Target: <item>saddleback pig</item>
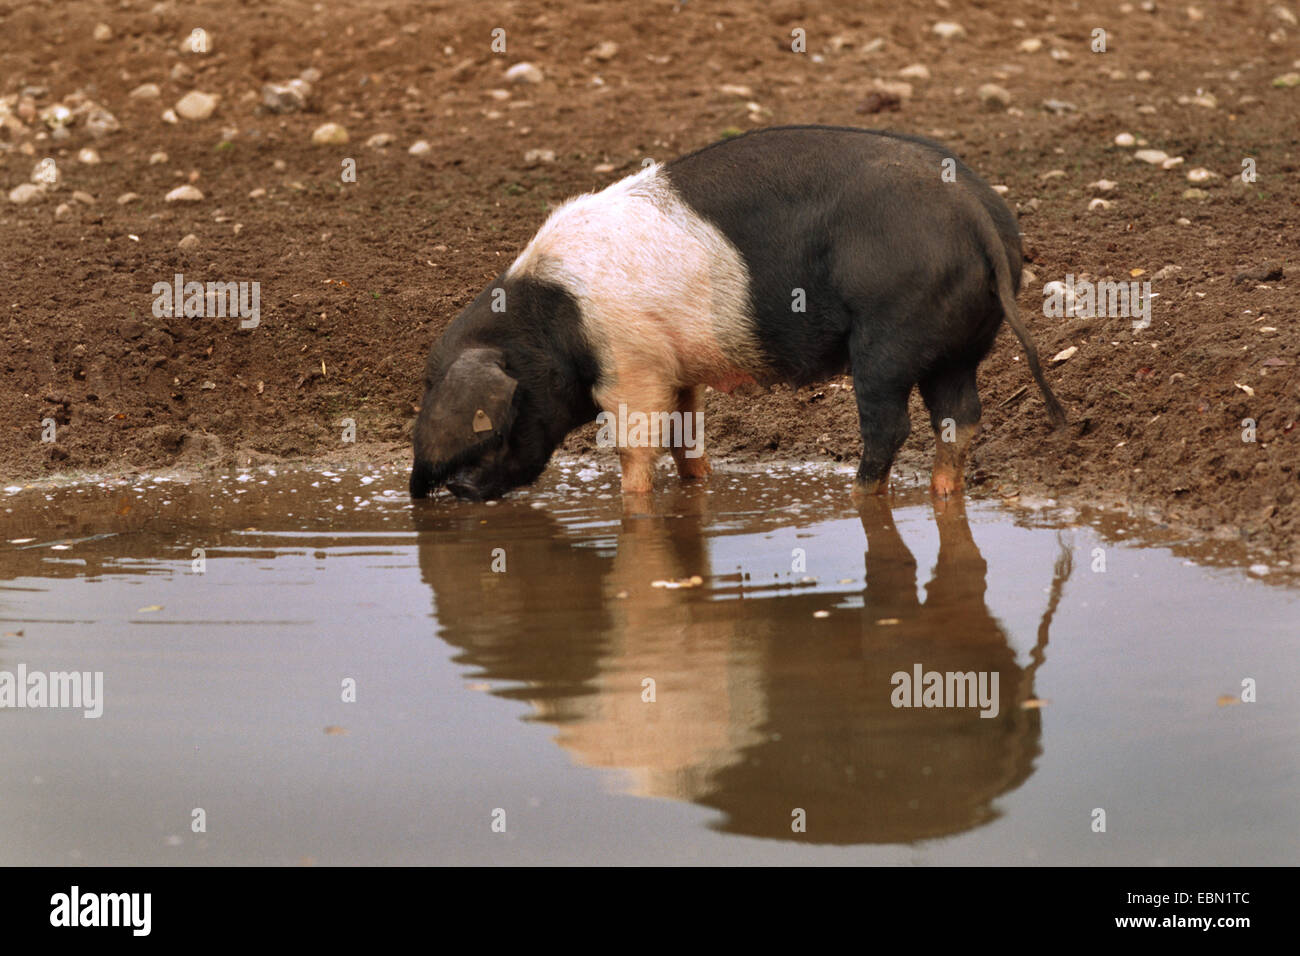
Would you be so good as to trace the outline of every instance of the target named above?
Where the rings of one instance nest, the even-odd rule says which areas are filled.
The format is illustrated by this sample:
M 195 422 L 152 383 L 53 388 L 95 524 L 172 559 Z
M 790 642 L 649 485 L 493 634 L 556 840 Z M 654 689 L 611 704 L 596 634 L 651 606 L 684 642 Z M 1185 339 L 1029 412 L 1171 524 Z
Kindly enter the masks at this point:
M 653 164 L 599 192 L 572 199 L 555 210 L 515 261 L 451 323 L 427 360 L 422 407 L 416 420 L 410 493 L 418 498 L 443 485 L 460 498 L 489 499 L 535 481 L 566 434 L 600 415 L 695 418 L 706 385 L 725 392 L 745 383 L 806 385 L 846 371 L 852 375 L 864 448 L 856 480 L 859 491 L 883 492 L 895 455 L 909 433 L 908 398 L 919 386 L 937 438 L 931 488 L 940 497 L 960 492 L 965 455 L 981 416 L 975 373 L 1005 319 L 1020 342 L 1053 422 L 1062 423 L 1065 414 L 1043 378 L 1035 347 L 1016 309 L 1023 257 L 1017 223 L 1001 197 L 941 145 L 915 136 L 847 128 L 801 126 L 764 129 L 712 145 L 666 164 Z M 619 442 L 623 492 L 649 492 L 663 442 Z M 681 479 L 701 478 L 711 470 L 701 446 L 693 450 L 669 442 Z

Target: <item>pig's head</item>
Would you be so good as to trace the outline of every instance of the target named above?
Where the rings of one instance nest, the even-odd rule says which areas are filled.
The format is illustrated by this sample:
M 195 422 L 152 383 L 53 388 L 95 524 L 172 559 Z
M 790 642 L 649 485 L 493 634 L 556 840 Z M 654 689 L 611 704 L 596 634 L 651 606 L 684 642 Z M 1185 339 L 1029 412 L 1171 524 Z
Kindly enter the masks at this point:
M 414 461 L 410 481 L 410 496 L 421 499 L 443 485 L 459 499 L 488 500 L 536 480 L 567 432 L 595 416 L 590 390 L 595 364 L 581 343 L 576 302 L 563 290 L 530 282 L 508 282 L 509 314 L 493 314 L 486 305 L 488 290 L 452 323 L 430 354 L 424 377 L 425 396 L 414 428 Z

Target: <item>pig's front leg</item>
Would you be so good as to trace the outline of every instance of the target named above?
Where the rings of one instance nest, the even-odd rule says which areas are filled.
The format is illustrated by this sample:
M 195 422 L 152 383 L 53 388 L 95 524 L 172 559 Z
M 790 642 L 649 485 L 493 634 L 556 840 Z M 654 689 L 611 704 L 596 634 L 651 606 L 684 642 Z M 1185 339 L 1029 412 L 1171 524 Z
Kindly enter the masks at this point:
M 650 432 L 650 422 L 659 420 L 660 413 L 674 409 L 677 401 L 675 389 L 631 377 L 625 373 L 619 376 L 618 385 L 595 395 L 597 404 L 612 417 L 617 426 L 617 442 L 622 476 L 621 485 L 623 494 L 645 494 L 652 492 L 656 462 L 662 453 L 661 436 Z
M 702 416 L 701 412 L 704 402 L 704 386 L 680 388 L 677 393 L 677 409 L 680 413 L 681 429 L 680 440 L 673 443 L 671 450 L 681 481 L 687 481 L 705 478 L 711 473 L 712 469 L 705 452 Z
M 625 447 L 619 449 L 621 472 L 621 489 L 623 494 L 647 494 L 653 490 L 653 481 L 655 470 L 655 462 L 660 449 L 645 447 Z

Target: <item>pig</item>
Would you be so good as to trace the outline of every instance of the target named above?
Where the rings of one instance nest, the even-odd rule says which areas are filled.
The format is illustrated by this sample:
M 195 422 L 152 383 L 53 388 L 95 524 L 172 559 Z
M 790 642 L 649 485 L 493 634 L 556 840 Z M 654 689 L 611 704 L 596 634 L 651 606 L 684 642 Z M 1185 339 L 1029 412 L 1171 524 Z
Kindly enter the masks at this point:
M 454 319 L 427 358 L 422 405 L 414 426 L 410 494 L 417 499 L 442 486 L 461 499 L 490 500 L 536 480 L 565 436 L 600 415 L 692 415 L 701 409 L 706 385 L 725 393 L 743 384 L 803 386 L 846 372 L 852 375 L 863 449 L 853 488 L 858 494 L 884 493 L 895 456 L 909 434 L 908 396 L 918 386 L 937 437 L 930 491 L 940 498 L 961 493 L 965 457 L 982 415 L 975 374 L 1005 320 L 1019 340 L 1052 422 L 1059 425 L 1066 415 L 1044 378 L 1035 346 L 1016 309 L 1023 257 L 1016 219 L 1001 198 L 944 146 L 915 135 L 844 127 L 792 126 L 762 129 L 711 145 L 665 164 L 654 163 L 598 192 L 581 195 L 556 208 L 516 259 Z M 650 493 L 663 443 L 628 441 L 618 448 L 624 494 Z M 670 447 L 681 480 L 703 479 L 712 470 L 702 447 L 687 450 L 678 441 Z

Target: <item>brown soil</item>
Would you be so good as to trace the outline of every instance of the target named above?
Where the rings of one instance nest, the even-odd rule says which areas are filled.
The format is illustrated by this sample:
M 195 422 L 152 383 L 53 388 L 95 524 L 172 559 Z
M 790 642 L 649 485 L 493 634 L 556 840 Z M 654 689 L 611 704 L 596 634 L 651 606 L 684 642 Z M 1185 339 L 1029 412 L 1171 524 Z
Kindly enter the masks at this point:
M 1006 332 L 982 371 L 985 424 L 967 471 L 974 490 L 1035 492 L 1132 506 L 1300 563 L 1296 418 L 1300 418 L 1297 146 L 1300 91 L 1270 82 L 1294 70 L 1299 31 L 1266 2 L 1203 2 L 1196 20 L 1183 4 L 1161 3 L 1154 14 L 1111 2 L 1085 17 L 1069 2 L 988 0 L 933 13 L 890 2 L 516 2 L 113 2 L 0 0 L 0 76 L 12 115 L 25 86 L 46 86 L 38 110 L 78 92 L 114 113 L 122 129 L 94 140 L 81 120 L 61 142 L 16 115 L 0 131 L 0 183 L 6 192 L 29 179 L 39 158 L 54 157 L 64 181 L 30 206 L 0 200 L 0 368 L 0 474 L 5 478 L 301 457 L 404 457 L 424 355 L 442 328 L 525 243 L 550 205 L 633 172 L 645 157 L 665 159 L 754 125 L 813 122 L 913 130 L 945 141 L 1020 211 L 1032 281 L 1020 301 L 1045 359 L 1074 344 L 1079 352 L 1047 373 L 1072 416 L 1065 430 L 1050 431 L 1017 346 Z M 710 394 L 706 422 L 716 457 L 854 460 L 860 448 L 852 392 L 838 384 L 741 398 Z M 1124 278 L 1140 268 L 1157 292 L 1150 329 L 1134 331 L 1130 319 L 1045 319 L 1040 285 L 1067 275 Z M 180 272 L 189 280 L 260 281 L 262 325 L 242 332 L 234 319 L 154 318 L 152 286 Z M 261 84 L 290 79 L 311 66 L 321 71 L 311 111 L 274 115 L 261 106 Z M 212 119 L 164 124 L 161 112 L 192 88 L 222 96 Z M 1186 162 L 1171 171 L 1139 162 L 1112 141 L 1123 130 Z M 901 471 L 926 467 L 934 443 L 918 400 Z M 876 87 L 916 62 L 931 70 L 908 95 Z M 348 127 L 349 146 L 312 146 L 311 131 L 328 120 Z M 989 82 L 1011 91 L 1010 111 L 984 111 L 975 90 Z M 524 59 L 545 71 L 541 85 L 506 83 L 503 70 Z M 1088 210 L 1098 179 L 1117 180 L 1111 210 Z M 167 191 L 192 180 L 207 198 L 198 203 L 164 203 Z M 1202 198 L 1183 198 L 1193 167 L 1215 170 Z M 960 21 L 966 37 L 941 41 L 930 29 L 938 19 Z M 179 51 L 195 26 L 209 31 L 209 53 Z M 344 417 L 356 420 L 358 446 L 340 446 Z M 161 100 L 128 99 L 146 81 L 161 86 Z M 1107 53 L 1089 51 L 1094 27 L 1107 29 Z M 525 164 L 531 149 L 554 150 L 554 163 Z M 1256 159 L 1258 182 L 1240 178 L 1243 157 Z M 490 50 L 495 27 L 506 29 L 507 53 Z M 99 149 L 102 165 L 77 162 L 83 146 Z M 343 159 L 356 159 L 356 183 L 341 182 Z M 386 149 L 362 145 L 376 132 L 396 137 Z M 806 30 L 807 52 L 790 52 L 794 29 Z M 57 441 L 42 443 L 42 419 L 56 420 Z M 591 449 L 591 432 L 572 437 L 569 451 Z M 1257 442 L 1242 441 L 1244 418 L 1257 421 Z M 1268 262 L 1281 264 L 1285 278 L 1264 281 Z M 423 158 L 406 152 L 420 138 L 433 147 Z M 1074 110 L 1045 110 L 1045 99 L 1070 101 Z M 608 60 L 593 52 L 605 40 L 618 45 Z M 112 39 L 92 39 L 96 23 L 110 26 Z M 1033 36 L 1044 41 L 1037 53 L 1017 50 Z M 192 232 L 198 249 L 177 247 Z

